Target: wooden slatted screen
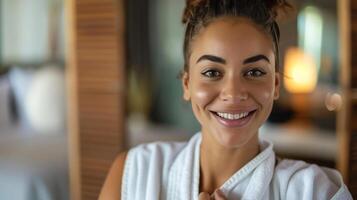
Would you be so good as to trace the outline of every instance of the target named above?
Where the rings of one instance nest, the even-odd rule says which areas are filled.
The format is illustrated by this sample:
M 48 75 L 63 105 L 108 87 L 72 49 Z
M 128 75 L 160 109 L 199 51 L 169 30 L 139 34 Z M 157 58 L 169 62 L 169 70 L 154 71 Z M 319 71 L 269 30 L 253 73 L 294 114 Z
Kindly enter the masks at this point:
M 69 120 L 70 134 L 69 138 L 70 148 L 71 199 L 78 199 L 93 200 L 97 198 L 109 168 L 116 154 L 124 148 L 124 133 L 125 65 L 124 35 L 125 31 L 124 9 L 122 0 L 66 0 L 68 31 L 68 61 L 69 105 L 70 111 Z

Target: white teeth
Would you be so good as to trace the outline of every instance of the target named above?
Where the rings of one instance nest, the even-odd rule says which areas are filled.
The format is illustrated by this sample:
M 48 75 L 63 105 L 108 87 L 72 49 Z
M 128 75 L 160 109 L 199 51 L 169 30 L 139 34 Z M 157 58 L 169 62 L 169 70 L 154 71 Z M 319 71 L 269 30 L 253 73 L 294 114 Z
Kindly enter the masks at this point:
M 240 119 L 245 117 L 250 113 L 246 112 L 236 114 L 226 113 L 217 112 L 218 115 L 223 118 L 231 120 L 235 120 Z

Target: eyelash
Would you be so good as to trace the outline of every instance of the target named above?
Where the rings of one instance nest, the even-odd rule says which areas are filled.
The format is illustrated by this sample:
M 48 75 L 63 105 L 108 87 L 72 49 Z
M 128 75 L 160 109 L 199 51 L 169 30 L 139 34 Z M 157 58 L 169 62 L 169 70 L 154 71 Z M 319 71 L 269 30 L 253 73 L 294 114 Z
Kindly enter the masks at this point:
M 252 77 L 260 77 L 265 75 L 267 73 L 262 70 L 258 69 L 251 69 L 244 73 L 245 76 Z M 201 73 L 204 76 L 210 78 L 217 78 L 221 76 L 221 72 L 217 71 L 219 70 L 210 69 L 208 70 L 207 70 Z
M 210 70 L 206 70 L 200 74 L 202 74 L 202 75 L 208 78 L 218 78 L 222 76 L 220 75 L 222 75 L 220 71 L 213 69 L 208 69 Z
M 245 76 L 252 77 L 260 77 L 265 75 L 267 73 L 262 70 L 258 69 L 251 69 L 244 73 Z

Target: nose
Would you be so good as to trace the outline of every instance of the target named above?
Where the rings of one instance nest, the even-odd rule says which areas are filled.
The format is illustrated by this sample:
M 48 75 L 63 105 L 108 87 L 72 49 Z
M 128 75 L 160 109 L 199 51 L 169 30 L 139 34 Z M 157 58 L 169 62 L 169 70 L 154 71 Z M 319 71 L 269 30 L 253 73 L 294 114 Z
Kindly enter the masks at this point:
M 227 78 L 223 83 L 223 86 L 221 92 L 221 100 L 228 103 L 239 103 L 247 100 L 249 96 L 248 93 L 246 86 L 243 80 L 239 77 L 234 76 L 234 77 Z

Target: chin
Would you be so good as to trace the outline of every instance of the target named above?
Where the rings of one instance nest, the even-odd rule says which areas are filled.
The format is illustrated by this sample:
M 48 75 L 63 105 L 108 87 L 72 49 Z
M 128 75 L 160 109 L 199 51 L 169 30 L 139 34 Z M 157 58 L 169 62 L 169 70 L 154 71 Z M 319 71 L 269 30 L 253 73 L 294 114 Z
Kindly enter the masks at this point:
M 252 139 L 254 135 L 253 134 L 249 134 L 249 135 L 237 133 L 238 132 L 232 133 L 222 133 L 221 131 L 221 135 L 216 135 L 216 137 L 215 137 L 219 144 L 225 147 L 230 148 L 239 148 L 244 146 Z M 247 133 L 246 131 L 245 133 Z

